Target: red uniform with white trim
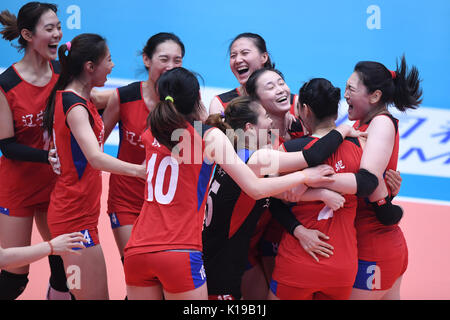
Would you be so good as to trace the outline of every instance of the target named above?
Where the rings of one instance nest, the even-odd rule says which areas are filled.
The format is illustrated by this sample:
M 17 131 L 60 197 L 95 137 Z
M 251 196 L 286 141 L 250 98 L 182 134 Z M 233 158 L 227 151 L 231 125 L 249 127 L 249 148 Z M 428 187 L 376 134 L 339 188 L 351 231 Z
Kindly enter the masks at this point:
M 344 207 L 334 212 L 321 201 L 299 202 L 291 208 L 292 212 L 305 228 L 319 230 L 331 238 L 326 241 L 334 247 L 333 254 L 328 258 L 319 257 L 319 262 L 315 261 L 302 247 L 298 240 L 288 232 L 284 232 L 279 246 L 273 274 L 273 280 L 282 285 L 297 288 L 312 288 L 327 295 L 327 288 L 343 287 L 343 294 L 342 299 L 348 298 L 357 272 L 357 255 L 356 230 L 354 226 L 357 204 L 357 197 L 353 195 L 346 195 Z M 336 173 L 356 173 L 359 169 L 362 150 L 358 140 L 354 138 L 346 138 L 336 151 L 324 163 L 333 167 Z M 286 142 L 284 146 L 288 152 L 300 151 L 311 147 L 318 139 L 311 136 Z M 283 299 L 296 299 L 295 295 L 291 297 L 279 296 Z M 336 295 L 333 289 L 329 297 Z
M 145 160 L 145 150 L 141 139 L 141 135 L 147 125 L 147 119 L 149 111 L 143 99 L 142 92 L 142 82 L 135 82 L 117 89 L 120 103 L 120 111 L 119 132 L 120 140 L 117 158 L 123 161 L 136 164 L 142 164 Z M 141 210 L 143 204 L 145 183 L 143 179 L 121 175 L 111 174 L 109 184 L 108 207 L 108 214 L 115 214 L 116 222 L 113 227 L 125 225 L 132 225 L 135 221 Z M 121 214 L 126 213 L 126 215 Z
M 209 163 L 203 160 L 203 153 L 205 146 L 203 136 L 211 127 L 203 125 L 199 129 L 188 123 L 179 147 L 191 151 L 178 155 L 182 158 L 176 159 L 169 149 L 157 141 L 153 136 L 150 129 L 144 131 L 141 137 L 146 149 L 147 179 L 145 186 L 145 200 L 140 214 L 133 227 L 130 239 L 124 250 L 126 283 L 135 286 L 154 286 L 154 280 L 159 280 L 163 287 L 173 292 L 181 292 L 193 289 L 203 284 L 206 279 L 201 258 L 192 256 L 197 253 L 201 255 L 202 247 L 202 232 L 208 189 L 215 163 Z M 191 257 L 181 258 L 186 259 L 186 263 L 178 262 L 177 267 L 181 264 L 186 266 L 185 274 L 177 273 L 177 278 L 169 277 L 166 274 L 171 272 L 170 268 L 162 268 L 155 266 L 151 270 L 139 272 L 140 264 L 151 266 L 160 259 L 160 265 L 171 264 L 174 257 L 182 255 L 177 250 L 190 250 Z M 169 251 L 171 255 L 161 256 L 162 251 Z M 197 270 L 195 274 L 191 274 L 193 269 Z M 154 256 L 160 256 L 156 261 Z M 186 284 L 189 279 L 190 285 Z M 196 278 L 201 280 L 199 283 Z
M 358 252 L 358 257 L 360 261 L 360 269 L 355 284 L 356 288 L 367 290 L 386 290 L 392 287 L 394 283 L 406 270 L 408 262 L 408 251 L 406 241 L 402 232 L 398 225 L 386 226 L 379 222 L 373 209 L 368 203 L 366 199 L 359 198 L 357 213 L 355 224 L 357 230 Z M 396 170 L 398 159 L 399 143 L 398 120 L 389 115 L 378 115 L 389 117 L 393 122 L 396 132 L 394 145 L 392 153 L 386 169 Z M 353 126 L 359 130 L 365 132 L 369 126 L 371 122 L 361 125 L 358 120 Z M 387 188 L 390 193 L 389 187 Z
M 14 135 L 18 143 L 38 149 L 48 150 L 49 139 L 42 129 L 43 121 L 43 115 L 48 97 L 59 76 L 59 63 L 52 61 L 50 65 L 52 69 L 52 77 L 46 86 L 40 87 L 33 85 L 22 79 L 13 65 L 0 75 L 0 90 L 5 96 L 13 115 L 14 127 Z M 0 205 L 10 216 L 32 216 L 35 208 L 46 211 L 56 177 L 49 164 L 22 161 L 7 159 L 3 154 L 0 160 Z
M 57 91 L 55 99 L 54 130 L 53 137 L 61 165 L 61 175 L 58 176 L 55 187 L 52 193 L 48 214 L 48 222 L 52 237 L 71 232 L 88 230 L 92 240 L 85 246 L 90 246 L 98 243 L 97 225 L 100 212 L 100 199 L 102 188 L 102 172 L 93 168 L 88 162 L 75 138 L 67 124 L 67 114 L 76 106 L 83 106 L 88 112 L 93 132 L 97 138 L 99 146 L 103 149 L 104 131 L 103 122 L 94 104 L 71 91 Z

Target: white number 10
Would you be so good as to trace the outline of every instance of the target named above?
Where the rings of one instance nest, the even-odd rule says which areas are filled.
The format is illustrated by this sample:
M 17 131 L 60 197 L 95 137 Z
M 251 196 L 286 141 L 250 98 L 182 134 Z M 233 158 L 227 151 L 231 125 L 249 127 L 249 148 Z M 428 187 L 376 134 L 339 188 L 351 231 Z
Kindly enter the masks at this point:
M 169 156 L 164 157 L 160 163 L 157 171 L 154 189 L 151 183 L 153 178 L 155 170 L 155 166 L 157 154 L 155 152 L 152 156 L 148 162 L 147 169 L 147 178 L 148 192 L 147 201 L 151 202 L 155 199 L 158 203 L 163 204 L 169 204 L 174 198 L 177 186 L 179 171 L 179 166 L 177 161 L 173 158 Z M 169 166 L 171 167 L 171 172 L 169 186 L 168 190 L 166 194 L 163 193 L 163 187 L 164 179 L 166 171 Z

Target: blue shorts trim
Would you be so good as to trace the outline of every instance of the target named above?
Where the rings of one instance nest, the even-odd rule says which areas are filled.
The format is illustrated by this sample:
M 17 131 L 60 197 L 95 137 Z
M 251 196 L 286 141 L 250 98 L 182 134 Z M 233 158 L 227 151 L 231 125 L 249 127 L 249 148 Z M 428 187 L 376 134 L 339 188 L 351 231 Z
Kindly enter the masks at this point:
M 90 236 L 89 230 L 83 230 L 79 231 L 83 234 L 85 240 L 86 238 L 87 242 L 83 242 L 82 244 L 83 244 L 85 248 L 92 247 L 96 245 L 93 240 L 91 234 Z M 74 248 L 71 250 L 82 250 L 79 248 Z
M 195 252 L 189 252 L 190 265 L 191 269 L 191 274 L 195 288 L 197 288 L 203 285 L 206 281 L 206 275 L 203 262 L 202 253 L 197 251 Z
M 270 289 L 273 294 L 276 295 L 277 292 L 278 282 L 272 279 L 271 278 L 270 285 Z
M 119 221 L 115 212 L 114 212 L 109 215 L 111 226 L 112 229 L 117 229 L 115 228 L 121 227 L 121 225 Z
M 375 277 L 380 277 L 380 272 L 376 262 L 370 261 L 358 260 L 358 270 L 353 288 L 371 291 L 378 288 L 374 285 L 374 281 L 379 283 Z
M 9 216 L 10 214 L 9 210 L 8 208 L 0 207 L 0 214 L 3 214 Z

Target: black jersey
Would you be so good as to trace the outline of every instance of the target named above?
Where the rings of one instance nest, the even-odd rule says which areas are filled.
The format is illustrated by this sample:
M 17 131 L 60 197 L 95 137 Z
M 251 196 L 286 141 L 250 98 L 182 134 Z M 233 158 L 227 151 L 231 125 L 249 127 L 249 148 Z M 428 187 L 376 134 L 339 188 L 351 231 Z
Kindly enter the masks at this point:
M 223 169 L 217 166 L 209 191 L 203 235 L 203 257 L 207 278 L 208 294 L 215 295 L 231 294 L 237 299 L 241 299 L 241 278 L 245 270 L 247 262 L 250 240 L 262 212 L 269 207 L 270 202 L 269 198 L 254 200 L 246 194 L 240 188 Z M 237 153 L 243 161 L 247 162 L 252 152 L 243 148 Z

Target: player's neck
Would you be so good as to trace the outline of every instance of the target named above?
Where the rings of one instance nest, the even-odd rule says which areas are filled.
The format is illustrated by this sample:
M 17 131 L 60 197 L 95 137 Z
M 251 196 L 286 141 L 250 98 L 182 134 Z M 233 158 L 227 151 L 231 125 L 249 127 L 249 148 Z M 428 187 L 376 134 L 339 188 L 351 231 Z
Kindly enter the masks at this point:
M 319 123 L 315 124 L 313 128 L 311 128 L 312 133 L 311 135 L 315 137 L 319 137 L 320 138 L 324 136 L 334 129 L 336 128 L 335 121 L 335 119 L 329 119 L 323 120 Z
M 51 68 L 48 60 L 45 59 L 34 51 L 27 51 L 23 58 L 19 62 L 14 65 L 17 71 L 24 80 L 37 86 L 43 86 L 48 83 L 52 76 Z
M 90 100 L 90 94 L 92 90 L 93 87 L 89 80 L 82 77 L 78 78 L 76 78 L 71 81 L 66 88 L 66 90 L 70 90 L 87 100 Z
M 148 80 L 143 82 L 142 89 L 142 93 L 144 101 L 149 111 L 152 111 L 155 107 L 159 100 L 159 97 L 156 92 L 155 87 L 155 83 L 149 78 Z

